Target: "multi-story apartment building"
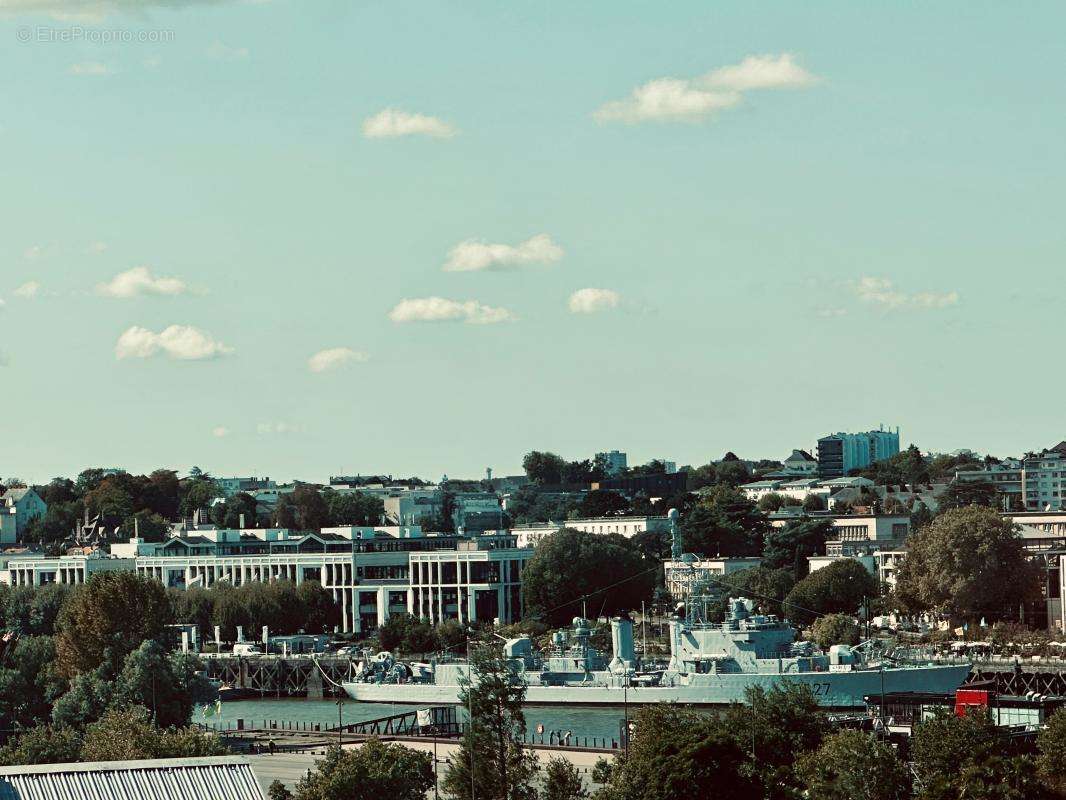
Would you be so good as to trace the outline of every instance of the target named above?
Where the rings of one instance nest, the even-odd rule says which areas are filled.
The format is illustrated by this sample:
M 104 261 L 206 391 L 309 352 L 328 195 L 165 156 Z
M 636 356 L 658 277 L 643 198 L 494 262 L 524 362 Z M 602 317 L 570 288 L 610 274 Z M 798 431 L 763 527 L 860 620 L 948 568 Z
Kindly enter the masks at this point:
M 900 450 L 898 427 L 895 431 L 887 431 L 882 428 L 861 433 L 845 433 L 841 432 L 823 437 L 817 442 L 818 472 L 822 477 L 844 477 L 853 469 L 860 469 L 898 454 Z
M 251 494 L 277 488 L 276 482 L 267 477 L 226 477 L 214 479 L 223 497 L 228 498 L 242 492 Z
M 48 558 L 38 555 L 18 555 L 0 559 L 0 581 L 17 585 L 82 584 L 92 573 L 105 570 L 131 570 L 156 579 L 169 588 L 209 587 L 223 581 L 235 586 L 257 581 L 290 580 L 297 584 L 314 579 L 332 594 L 341 610 L 342 631 L 364 633 L 384 623 L 392 614 L 402 610 L 438 623 L 447 619 L 510 623 L 522 617 L 521 571 L 533 551 L 517 547 L 514 535 L 500 534 L 472 537 L 426 534 L 416 527 L 378 528 L 360 527 L 328 528 L 316 533 L 296 534 L 284 529 L 223 530 L 203 526 L 155 544 L 138 539 L 111 546 L 110 554 Z
M 958 471 L 955 478 L 960 482 L 991 482 L 999 496 L 1001 508 L 1006 511 L 1029 510 L 1055 511 L 1066 508 L 1066 440 L 1052 448 L 1043 450 L 1038 453 L 1029 453 L 1020 459 L 1007 459 L 980 470 Z

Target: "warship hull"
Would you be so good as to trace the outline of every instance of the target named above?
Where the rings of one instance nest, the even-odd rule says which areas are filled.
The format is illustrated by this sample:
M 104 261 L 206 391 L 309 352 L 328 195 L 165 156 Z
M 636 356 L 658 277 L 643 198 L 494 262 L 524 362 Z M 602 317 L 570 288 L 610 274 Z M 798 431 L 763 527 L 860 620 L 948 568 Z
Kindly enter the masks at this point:
M 557 705 L 612 706 L 674 703 L 697 706 L 718 706 L 744 702 L 746 689 L 753 686 L 768 688 L 786 681 L 809 686 L 820 704 L 829 709 L 856 709 L 865 707 L 864 696 L 881 693 L 913 691 L 952 693 L 969 677 L 969 665 L 926 665 L 884 669 L 859 669 L 851 671 L 796 673 L 736 673 L 698 676 L 699 684 L 684 684 L 671 686 L 573 685 L 554 686 L 530 683 L 527 687 L 525 703 L 531 705 Z M 440 685 L 432 683 L 368 683 L 350 682 L 342 684 L 348 696 L 355 701 L 436 705 L 460 703 L 458 685 Z

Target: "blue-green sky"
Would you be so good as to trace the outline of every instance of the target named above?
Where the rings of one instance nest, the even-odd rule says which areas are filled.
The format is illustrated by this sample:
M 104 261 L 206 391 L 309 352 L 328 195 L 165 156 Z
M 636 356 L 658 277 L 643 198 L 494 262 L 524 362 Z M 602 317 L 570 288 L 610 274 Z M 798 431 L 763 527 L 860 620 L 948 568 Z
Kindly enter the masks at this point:
M 1065 93 L 1061 3 L 1004 3 L 358 2 L 323 0 L 247 2 L 0 0 L 0 299 L 0 475 L 39 480 L 94 465 L 202 467 L 213 472 L 321 479 L 344 471 L 464 475 L 516 472 L 525 450 L 549 448 L 573 459 L 616 447 L 638 462 L 656 457 L 701 464 L 731 449 L 747 457 L 780 457 L 828 432 L 891 424 L 924 449 L 1015 453 L 1066 439 L 1062 418 L 1061 326 Z M 155 42 L 101 42 L 116 31 Z

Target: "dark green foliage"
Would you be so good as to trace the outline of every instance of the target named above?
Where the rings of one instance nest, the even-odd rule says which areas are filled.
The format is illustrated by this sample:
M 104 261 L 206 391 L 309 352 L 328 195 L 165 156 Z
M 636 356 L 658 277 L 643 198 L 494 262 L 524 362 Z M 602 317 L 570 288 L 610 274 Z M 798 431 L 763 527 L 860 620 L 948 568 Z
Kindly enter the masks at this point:
M 347 751 L 335 746 L 328 749 L 325 758 L 318 762 L 314 771 L 300 780 L 293 795 L 277 794 L 278 797 L 294 796 L 296 800 L 411 800 L 423 800 L 434 783 L 432 755 L 405 747 L 399 744 L 385 744 L 376 739 L 371 739 L 357 748 Z
M 52 705 L 67 688 L 66 682 L 57 673 L 55 666 L 55 647 L 51 636 L 24 637 L 18 641 L 0 669 L 0 728 L 6 730 L 30 728 L 49 718 Z
M 589 607 L 597 612 L 612 614 L 639 607 L 642 600 L 649 598 L 654 587 L 657 564 L 645 561 L 631 542 L 616 534 L 593 534 L 565 528 L 539 542 L 523 572 L 522 589 L 527 615 L 553 625 L 565 624 L 572 617 L 581 613 L 582 599 L 587 597 Z
M 789 569 L 798 580 L 806 577 L 808 570 L 808 557 L 825 554 L 825 542 L 832 532 L 832 523 L 827 520 L 802 518 L 788 522 L 784 527 L 771 529 L 766 535 L 766 542 L 763 554 L 763 565 L 772 569 Z
M 165 626 L 172 621 L 170 604 L 159 582 L 132 572 L 118 571 L 96 573 L 84 584 L 77 587 L 63 606 L 57 624 L 56 647 L 60 674 L 68 677 L 106 665 L 115 671 L 128 654 L 146 640 L 161 640 Z
M 585 518 L 601 517 L 610 515 L 627 513 L 629 509 L 629 502 L 619 493 L 606 490 L 597 490 L 588 492 L 578 506 L 578 513 L 580 517 Z
M 581 776 L 577 768 L 568 761 L 561 758 L 551 758 L 544 769 L 543 783 L 540 795 L 541 800 L 586 800 L 588 793 L 585 789 Z
M 224 581 L 209 588 L 170 593 L 175 621 L 198 625 L 203 642 L 213 637 L 213 625 L 220 625 L 222 637 L 227 640 L 235 640 L 237 627 L 241 626 L 245 633 L 257 637 L 263 626 L 267 626 L 273 636 L 303 632 L 317 634 L 330 629 L 340 622 L 340 610 L 331 593 L 324 589 L 318 581 L 305 580 L 298 585 L 291 581 L 251 582 L 235 587 Z
M 361 492 L 343 493 L 327 488 L 321 492 L 326 502 L 332 526 L 373 526 L 381 524 L 385 511 L 383 501 L 378 497 Z
M 975 712 L 959 717 L 946 710 L 916 726 L 911 741 L 910 754 L 916 777 L 924 785 L 929 786 L 938 779 L 950 781 L 956 777 L 960 768 L 969 764 L 981 763 L 994 756 L 1002 755 L 1002 744 L 997 731 L 985 713 Z
M 941 514 L 931 523 L 911 536 L 908 541 L 908 554 L 898 573 L 896 596 L 905 609 L 912 611 L 934 610 L 957 619 L 977 619 L 983 617 L 992 620 L 1011 618 L 1020 604 L 1040 597 L 1038 568 L 1025 552 L 1020 536 L 1015 526 L 992 509 L 978 506 L 969 506 Z
M 451 758 L 442 783 L 447 794 L 459 800 L 531 800 L 537 796 L 533 786 L 537 765 L 536 754 L 524 751 L 521 744 L 526 732 L 526 725 L 522 710 L 526 690 L 525 683 L 515 675 L 496 642 L 475 647 L 470 664 L 475 679 L 461 678 L 460 703 L 470 711 L 470 725 L 461 738 L 459 748 Z
M 9 766 L 17 766 L 74 762 L 79 760 L 81 748 L 81 739 L 79 734 L 70 728 L 41 725 L 25 731 L 9 741 L 0 751 L 0 765 Z
M 1037 743 L 1038 751 L 1037 765 L 1046 784 L 1060 796 L 1066 797 L 1066 772 L 1062 769 L 1066 761 L 1066 712 L 1060 709 L 1048 719 L 1045 729 L 1040 732 Z
M 100 720 L 89 725 L 85 731 L 80 758 L 84 761 L 119 761 L 166 758 L 196 758 L 229 754 L 229 750 L 214 733 L 206 733 L 194 727 L 174 727 L 163 729 L 152 724 L 149 711 L 142 706 L 132 705 L 107 711 Z
M 293 800 L 293 795 L 281 781 L 275 779 L 269 786 L 267 792 L 267 796 L 268 800 Z
M 681 523 L 684 550 L 706 556 L 753 556 L 761 554 L 764 544 L 764 537 L 770 529 L 767 519 L 742 492 L 729 486 L 717 486 L 685 514 Z
M 806 625 L 811 623 L 820 615 L 833 613 L 856 614 L 865 598 L 878 596 L 879 592 L 878 581 L 858 562 L 851 559 L 842 559 L 812 573 L 796 584 L 785 599 L 785 613 L 788 619 L 798 624 Z
M 597 800 L 705 800 L 712 797 L 716 800 L 747 800 L 760 796 L 759 783 L 751 776 L 747 751 L 719 721 L 701 714 L 670 705 L 645 706 L 636 712 L 634 720 L 635 731 L 626 757 L 620 757 L 610 770 L 608 783 L 596 794 Z
M 951 483 L 938 499 L 939 512 L 943 513 L 955 509 L 963 508 L 974 505 L 992 508 L 998 508 L 1000 504 L 994 484 L 987 481 L 981 481 L 960 480 Z
M 897 756 L 893 747 L 878 740 L 876 736 L 863 731 L 845 730 L 827 737 L 819 749 L 801 756 L 796 765 L 796 773 L 801 785 L 807 787 L 810 797 L 820 800 L 854 800 L 861 797 L 865 800 L 906 800 L 911 797 L 911 780 L 906 766 Z
M 860 631 L 853 619 L 847 615 L 834 613 L 818 618 L 813 625 L 811 638 L 819 647 L 825 650 L 834 645 L 840 644 L 855 645 L 859 643 Z

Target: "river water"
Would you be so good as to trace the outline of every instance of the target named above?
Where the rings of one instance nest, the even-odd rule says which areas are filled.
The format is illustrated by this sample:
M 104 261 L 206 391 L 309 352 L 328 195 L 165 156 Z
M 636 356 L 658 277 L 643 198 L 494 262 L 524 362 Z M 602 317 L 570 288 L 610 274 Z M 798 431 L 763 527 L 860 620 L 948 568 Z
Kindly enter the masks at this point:
M 193 722 L 204 722 L 221 727 L 235 727 L 237 719 L 243 719 L 245 727 L 261 727 L 265 721 L 280 721 L 298 723 L 317 723 L 327 728 L 338 725 L 338 705 L 336 699 L 314 700 L 299 698 L 263 699 L 230 701 L 222 703 L 222 718 L 203 720 L 198 712 L 194 712 Z M 625 712 L 623 708 L 596 708 L 564 705 L 560 706 L 530 706 L 525 709 L 528 733 L 533 734 L 539 725 L 543 725 L 546 739 L 550 731 L 569 731 L 576 737 L 593 737 L 617 740 Z M 340 713 L 343 724 L 366 721 L 416 710 L 422 706 L 378 703 L 363 703 L 347 700 L 341 703 Z

